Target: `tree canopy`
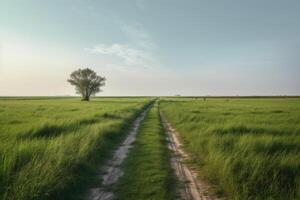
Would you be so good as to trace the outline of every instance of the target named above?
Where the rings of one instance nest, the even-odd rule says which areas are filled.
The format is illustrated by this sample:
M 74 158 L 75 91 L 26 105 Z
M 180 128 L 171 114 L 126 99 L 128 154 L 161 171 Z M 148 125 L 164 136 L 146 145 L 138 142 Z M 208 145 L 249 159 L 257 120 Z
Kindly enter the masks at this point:
M 105 85 L 106 78 L 98 75 L 92 70 L 88 68 L 84 69 L 79 69 L 75 71 L 70 74 L 70 79 L 67 80 L 70 84 L 75 86 L 76 92 L 76 93 L 81 95 L 82 96 L 82 100 L 89 101 L 91 95 L 95 95 L 97 93 L 101 91 L 101 87 Z

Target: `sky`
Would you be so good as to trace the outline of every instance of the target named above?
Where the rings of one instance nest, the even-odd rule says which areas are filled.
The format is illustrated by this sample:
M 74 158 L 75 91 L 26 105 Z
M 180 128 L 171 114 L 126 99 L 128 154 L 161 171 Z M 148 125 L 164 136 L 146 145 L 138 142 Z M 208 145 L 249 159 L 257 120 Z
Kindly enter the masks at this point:
M 66 81 L 71 72 L 79 68 L 90 68 L 107 79 L 106 84 L 99 96 L 104 96 L 189 95 L 300 95 L 300 0 L 139 0 L 53 0 L 49 1 L 31 0 L 0 0 L 0 96 L 40 96 L 75 95 L 75 89 Z

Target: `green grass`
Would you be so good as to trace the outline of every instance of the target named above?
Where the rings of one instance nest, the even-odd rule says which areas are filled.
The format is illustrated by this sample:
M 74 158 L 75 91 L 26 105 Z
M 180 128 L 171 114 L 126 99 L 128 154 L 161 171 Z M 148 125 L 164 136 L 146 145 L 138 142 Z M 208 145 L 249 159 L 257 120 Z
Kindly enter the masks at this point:
M 117 145 L 126 134 L 130 124 L 135 117 L 150 100 L 146 98 L 98 98 L 90 102 L 83 102 L 78 99 L 72 98 L 42 99 L 20 99 L 0 99 L 0 199 L 6 200 L 55 199 L 75 199 L 75 191 L 91 181 L 90 177 L 98 164 L 102 162 L 111 152 L 113 148 Z
M 126 135 L 129 125 L 139 112 L 150 102 L 150 98 L 97 98 L 90 102 L 83 102 L 75 98 L 0 98 L 0 199 L 4 200 L 59 199 L 80 199 L 80 191 L 90 184 L 95 185 L 100 184 L 94 173 L 97 166 L 111 155 L 112 151 Z M 183 142 L 185 150 L 192 156 L 191 164 L 199 170 L 199 175 L 218 186 L 220 192 L 224 192 L 228 199 L 241 200 L 287 200 L 300 199 L 300 98 L 255 99 L 219 98 L 204 100 L 200 98 L 162 98 L 160 108 L 167 118 L 178 131 Z M 149 112 L 142 125 L 133 148 L 123 166 L 125 173 L 116 189 L 117 199 L 173 199 L 174 181 L 169 162 L 169 155 L 156 104 Z
M 172 172 L 169 161 L 169 151 L 167 147 L 165 136 L 160 120 L 157 104 L 156 104 L 149 112 L 144 121 L 143 121 L 138 134 L 137 139 L 124 164 L 124 176 L 122 176 L 116 190 L 116 199 L 124 200 L 128 199 L 129 200 L 135 199 L 136 200 L 163 200 L 174 199 L 173 185 L 174 183 Z
M 199 175 L 202 176 L 218 186 L 227 195 L 228 199 L 249 200 L 285 200 L 300 199 L 300 102 L 299 98 L 254 99 L 223 99 L 212 99 L 206 98 L 206 102 L 202 99 L 184 98 L 166 98 L 161 101 L 161 109 L 166 117 L 178 131 L 185 148 L 192 156 L 191 163 L 199 169 Z

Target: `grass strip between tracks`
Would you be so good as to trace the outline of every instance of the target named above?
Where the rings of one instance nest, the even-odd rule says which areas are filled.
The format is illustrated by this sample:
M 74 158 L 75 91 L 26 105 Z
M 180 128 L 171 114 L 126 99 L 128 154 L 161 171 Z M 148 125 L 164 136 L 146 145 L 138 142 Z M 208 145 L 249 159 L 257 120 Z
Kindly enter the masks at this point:
M 163 200 L 174 199 L 174 185 L 175 181 L 169 161 L 169 150 L 167 147 L 167 142 L 158 111 L 158 107 L 156 103 L 151 109 L 142 123 L 135 143 L 124 164 L 124 173 L 116 189 L 116 199 L 120 199 L 124 200 L 129 199 L 133 199 L 137 200 L 141 199 Z

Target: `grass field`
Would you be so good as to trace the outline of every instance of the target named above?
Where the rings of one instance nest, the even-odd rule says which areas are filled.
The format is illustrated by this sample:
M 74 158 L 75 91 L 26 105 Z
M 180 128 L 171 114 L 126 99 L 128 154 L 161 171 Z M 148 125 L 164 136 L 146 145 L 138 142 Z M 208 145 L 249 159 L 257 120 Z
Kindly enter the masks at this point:
M 277 200 L 300 199 L 300 99 L 295 98 L 259 99 L 227 99 L 223 98 L 215 99 L 210 98 L 206 99 L 186 98 L 164 98 L 161 102 L 161 109 L 166 117 L 177 130 L 184 144 L 184 148 L 189 152 L 192 158 L 191 165 L 198 168 L 200 176 L 204 177 L 209 181 L 219 186 L 219 192 L 224 192 L 228 199 L 249 200 L 263 200 L 272 199 Z
M 111 151 L 125 134 L 129 126 L 129 124 L 141 110 L 150 100 L 146 98 L 99 98 L 89 102 L 83 102 L 76 98 L 40 99 L 17 99 L 4 98 L 0 100 L 0 199 L 14 199 L 18 200 L 35 199 L 74 199 L 75 197 L 71 195 L 84 183 L 87 176 L 103 158 L 107 157 Z
M 240 200 L 296 200 L 300 198 L 300 98 L 163 98 L 150 109 L 141 125 L 135 142 L 125 161 L 121 166 L 124 173 L 114 190 L 116 199 L 174 199 L 177 184 L 170 163 L 170 154 L 158 111 L 158 108 L 177 131 L 185 149 L 190 155 L 189 165 L 198 171 L 199 176 L 212 184 L 215 191 L 227 199 Z M 142 110 L 151 102 L 152 98 L 95 98 L 90 102 L 85 102 L 75 98 L 0 98 L 0 200 L 83 199 L 84 191 L 91 186 L 100 185 L 101 181 L 95 175 L 98 168 L 111 156 L 113 151 L 126 136 L 133 121 Z
M 129 154 L 124 164 L 124 175 L 121 179 L 116 191 L 117 200 L 143 200 L 147 199 L 156 200 L 170 200 L 174 199 L 174 180 L 172 170 L 169 161 L 169 151 L 167 147 L 165 134 L 161 123 L 157 104 L 155 104 L 150 111 L 142 123 L 134 146 L 132 150 Z

